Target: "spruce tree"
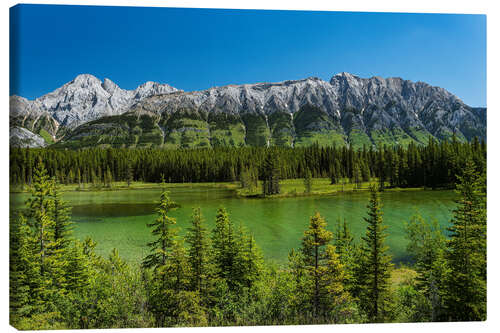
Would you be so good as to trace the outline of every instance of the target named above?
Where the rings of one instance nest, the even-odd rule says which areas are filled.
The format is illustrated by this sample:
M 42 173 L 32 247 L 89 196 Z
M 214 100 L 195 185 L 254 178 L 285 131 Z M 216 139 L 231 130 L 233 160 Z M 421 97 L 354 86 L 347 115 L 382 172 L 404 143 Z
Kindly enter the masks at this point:
M 217 212 L 215 226 L 212 232 L 212 239 L 213 259 L 218 277 L 224 279 L 232 289 L 234 286 L 232 276 L 233 266 L 237 251 L 234 234 L 234 226 L 230 220 L 226 210 L 222 207 L 220 207 Z
M 329 259 L 326 254 L 326 246 L 333 238 L 332 232 L 326 230 L 326 222 L 317 211 L 310 219 L 310 223 L 308 228 L 303 234 L 301 250 L 302 258 L 306 273 L 310 278 L 310 304 L 313 317 L 317 320 L 320 316 L 324 316 L 324 308 L 322 300 L 326 296 L 323 282 L 324 276 L 326 273 L 325 262 Z
M 445 278 L 446 291 L 444 297 L 444 301 L 447 312 L 447 319 L 454 321 L 486 320 L 486 215 L 485 178 L 477 173 L 474 163 L 469 157 L 462 174 L 458 176 L 457 191 L 459 195 L 457 202 L 457 208 L 453 210 L 452 225 L 448 229 L 450 237 L 447 244 L 446 257 L 449 270 Z
M 35 236 L 37 243 L 36 251 L 38 254 L 38 259 L 42 276 L 46 274 L 48 270 L 48 264 L 47 260 L 53 253 L 57 246 L 55 239 L 55 222 L 53 218 L 54 206 L 54 201 L 52 197 L 54 181 L 50 179 L 43 163 L 39 160 L 37 167 L 34 172 L 33 182 L 30 189 L 31 197 L 27 200 L 28 214 L 31 223 L 35 231 Z
M 338 182 L 338 178 L 337 171 L 333 165 L 330 169 L 329 174 L 330 181 L 330 185 L 333 185 L 337 183 Z
M 173 290 L 175 292 L 179 292 L 183 290 L 187 290 L 189 285 L 189 271 L 190 267 L 188 264 L 188 258 L 187 253 L 182 240 L 175 239 L 173 243 L 172 250 L 169 254 L 167 262 L 164 269 L 162 273 L 166 275 L 168 282 L 164 286 L 165 288 Z
M 392 266 L 391 257 L 387 252 L 389 248 L 385 245 L 386 231 L 387 227 L 383 225 L 381 206 L 379 194 L 373 185 L 370 190 L 371 192 L 371 198 L 368 207 L 368 217 L 363 219 L 368 223 L 366 235 L 362 237 L 360 265 L 358 265 L 356 278 L 359 284 L 360 293 L 359 297 L 361 307 L 365 312 L 370 322 L 382 322 L 386 320 L 388 305 L 388 301 L 390 281 L 390 273 Z
M 158 217 L 152 222 L 147 224 L 148 227 L 153 228 L 151 232 L 155 239 L 147 244 L 150 249 L 150 254 L 145 257 L 142 263 L 143 267 L 156 269 L 166 264 L 168 256 L 172 249 L 175 236 L 177 235 L 177 231 L 174 227 L 176 223 L 176 219 L 168 215 L 176 205 L 169 197 L 169 191 L 163 190 L 160 197 L 160 201 L 156 209 Z
M 10 224 L 9 279 L 10 306 L 11 324 L 23 317 L 29 316 L 35 312 L 38 312 L 42 304 L 41 296 L 43 284 L 42 277 L 40 273 L 40 264 L 35 253 L 36 243 L 32 231 L 25 218 L 20 213 L 11 219 Z
M 340 257 L 337 253 L 336 249 L 334 245 L 330 244 L 326 246 L 326 253 L 325 274 L 323 275 L 321 284 L 324 285 L 325 291 L 325 295 L 324 306 L 325 316 L 335 323 L 346 322 L 353 311 L 352 306 L 352 299 L 350 294 L 347 289 L 346 282 L 348 278 L 348 273 L 345 266 L 342 262 Z
M 351 181 L 355 184 L 355 188 L 359 190 L 360 186 L 362 179 L 361 169 L 359 164 L 358 161 L 356 161 L 353 167 L 353 175 Z
M 311 172 L 309 168 L 307 168 L 305 172 L 304 183 L 305 193 L 311 193 L 312 185 L 312 176 Z
M 54 201 L 52 196 L 54 189 L 54 180 L 50 179 L 43 163 L 40 159 L 34 172 L 32 185 L 30 188 L 31 196 L 26 202 L 29 219 L 29 223 L 32 229 L 32 234 L 34 246 L 33 251 L 33 256 L 36 260 L 39 269 L 40 279 L 39 289 L 40 301 L 47 310 L 53 308 L 56 297 L 62 295 L 66 292 L 65 285 L 65 277 L 64 267 L 66 263 L 64 254 L 59 245 L 59 241 L 55 240 Z
M 433 220 L 430 224 L 422 218 L 418 212 L 417 212 L 406 226 L 407 237 L 409 241 L 407 248 L 408 253 L 412 255 L 415 261 L 415 268 L 418 274 L 416 288 L 423 294 L 426 301 L 429 313 L 423 313 L 418 316 L 425 317 L 432 321 L 436 321 L 440 319 L 442 312 L 442 301 L 441 297 L 443 292 L 443 278 L 446 267 L 445 268 L 444 253 L 446 244 L 444 235 L 442 234 L 437 220 Z
M 188 262 L 191 269 L 190 283 L 192 290 L 198 291 L 201 295 L 205 294 L 210 272 L 209 253 L 210 250 L 207 230 L 204 224 L 204 219 L 201 212 L 200 207 L 193 209 L 191 227 L 187 230 L 186 241 L 189 245 L 188 256 Z
M 83 296 L 83 292 L 90 286 L 91 271 L 90 267 L 91 263 L 89 259 L 85 254 L 84 249 L 84 245 L 79 241 L 75 241 L 73 245 L 68 250 L 67 259 L 67 263 L 65 266 L 66 284 L 66 288 L 70 291 L 78 294 Z
M 280 170 L 278 165 L 277 158 L 276 154 L 272 154 L 271 152 L 267 152 L 262 168 L 263 192 L 264 195 L 271 195 L 280 193 L 280 183 L 279 185 L 280 177 Z
M 129 188 L 133 180 L 133 171 L 132 166 L 130 162 L 128 162 L 127 165 L 127 172 L 126 177 L 127 181 L 127 185 Z
M 232 278 L 238 284 L 238 288 L 244 288 L 251 289 L 255 283 L 261 276 L 263 267 L 263 260 L 261 252 L 257 245 L 253 236 L 248 234 L 248 232 L 244 230 L 241 224 L 235 238 L 235 249 L 236 247 L 234 262 L 232 270 Z
M 60 189 L 58 185 L 54 181 L 52 184 L 52 188 L 51 195 L 53 202 L 51 212 L 52 218 L 54 221 L 54 239 L 56 243 L 56 247 L 59 249 L 66 249 L 71 241 L 70 238 L 72 234 L 72 224 L 73 224 L 70 220 L 70 213 L 71 209 L 68 205 L 62 198 Z
M 337 254 L 338 254 L 340 262 L 344 265 L 345 275 L 345 287 L 351 294 L 355 291 L 356 279 L 355 270 L 358 260 L 359 247 L 354 242 L 354 238 L 347 224 L 345 218 L 342 224 L 337 219 L 337 225 L 335 230 L 333 243 Z

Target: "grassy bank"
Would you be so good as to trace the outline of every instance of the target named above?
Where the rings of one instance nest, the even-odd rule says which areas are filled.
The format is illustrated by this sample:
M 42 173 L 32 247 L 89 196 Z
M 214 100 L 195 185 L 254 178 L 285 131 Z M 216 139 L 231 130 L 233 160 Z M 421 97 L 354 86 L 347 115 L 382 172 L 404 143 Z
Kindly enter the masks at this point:
M 357 186 L 345 179 L 336 184 L 330 184 L 330 178 L 312 178 L 311 192 L 307 192 L 304 183 L 304 179 L 288 179 L 280 181 L 280 194 L 265 197 L 268 198 L 276 198 L 329 195 L 367 191 L 371 185 L 379 185 L 377 178 L 367 182 L 362 182 Z M 133 182 L 129 184 L 126 182 L 114 182 L 108 186 L 101 184 L 60 184 L 61 192 L 69 192 L 73 191 L 88 192 L 126 190 L 156 189 L 162 187 L 161 183 L 138 182 Z M 165 183 L 166 188 L 222 188 L 235 191 L 235 193 L 238 197 L 251 198 L 264 198 L 262 191 L 262 182 L 258 180 L 258 186 L 251 188 L 241 188 L 240 182 L 216 182 L 194 183 Z M 28 192 L 28 186 L 10 186 L 10 193 L 19 193 Z M 385 191 L 409 191 L 422 190 L 425 188 L 386 188 Z
M 313 178 L 310 192 L 307 192 L 303 179 L 289 179 L 280 181 L 280 194 L 271 195 L 265 198 L 303 197 L 301 196 L 318 196 L 367 191 L 373 185 L 378 186 L 379 183 L 377 179 L 367 182 L 363 182 L 358 185 L 351 183 L 346 179 L 341 180 L 338 184 L 330 184 L 330 178 Z M 254 198 L 263 198 L 262 188 L 262 184 L 259 180 L 257 187 L 249 188 L 237 188 L 236 193 L 239 197 Z M 422 190 L 425 188 L 386 188 L 385 191 L 409 191 Z M 387 182 L 386 187 L 390 185 Z
M 129 186 L 127 182 L 113 182 L 109 187 L 102 184 L 92 185 L 94 184 L 61 184 L 59 189 L 63 192 L 79 191 L 84 192 L 112 191 L 119 190 L 130 190 L 153 189 L 160 188 L 162 187 L 161 183 L 135 182 L 131 182 Z M 234 183 L 220 182 L 207 182 L 205 183 L 167 183 L 164 185 L 168 188 L 196 188 L 211 187 L 233 189 L 237 189 L 238 184 Z M 19 193 L 28 192 L 28 185 L 23 186 L 10 186 L 10 193 Z

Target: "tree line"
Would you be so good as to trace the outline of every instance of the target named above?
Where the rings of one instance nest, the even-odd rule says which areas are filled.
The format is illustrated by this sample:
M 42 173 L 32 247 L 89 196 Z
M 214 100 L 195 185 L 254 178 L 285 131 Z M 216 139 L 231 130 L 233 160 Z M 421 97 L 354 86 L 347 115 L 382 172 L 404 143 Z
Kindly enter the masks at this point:
M 457 176 L 457 204 L 446 235 L 435 222 L 425 221 L 416 213 L 406 225 L 409 242 L 408 252 L 414 257 L 416 276 L 395 286 L 390 280 L 394 269 L 385 239 L 389 231 L 383 222 L 382 204 L 376 187 L 372 187 L 365 218 L 366 234 L 356 243 L 346 221 L 337 221 L 333 232 L 328 230 L 326 221 L 318 211 L 310 219 L 299 248 L 290 251 L 286 268 L 265 262 L 254 238 L 242 225 L 234 225 L 227 211 L 222 207 L 218 210 L 214 230 L 207 230 L 201 210 L 195 207 L 185 238 L 181 238 L 171 211 L 177 207 L 164 186 L 156 210 L 157 218 L 149 223 L 153 239 L 148 245 L 150 251 L 138 267 L 123 262 L 115 248 L 106 259 L 95 253 L 96 243 L 89 238 L 81 241 L 72 238 L 69 208 L 61 198 L 56 180 L 50 176 L 40 160 L 34 170 L 29 199 L 24 210 L 11 214 L 10 233 L 10 320 L 19 329 L 142 327 L 346 323 L 384 322 L 486 320 L 486 190 L 485 173 L 479 173 L 472 158 L 468 158 L 463 169 Z
M 139 181 L 160 183 L 163 177 L 166 182 L 221 182 L 242 181 L 253 183 L 258 179 L 262 180 L 270 193 L 279 192 L 279 184 L 274 180 L 281 179 L 306 178 L 308 171 L 313 178 L 329 177 L 334 184 L 347 177 L 357 184 L 377 177 L 382 185 L 387 183 L 391 186 L 406 187 L 453 187 L 457 180 L 456 176 L 465 166 L 466 158 L 471 157 L 478 172 L 483 172 L 486 167 L 486 144 L 475 139 L 470 142 L 460 142 L 454 137 L 449 141 L 438 142 L 430 137 L 428 145 L 416 145 L 412 143 L 405 148 L 400 146 L 386 147 L 376 150 L 371 147 L 355 150 L 351 147 L 341 146 L 321 147 L 317 145 L 303 148 L 258 147 L 168 150 L 154 149 L 97 149 L 73 150 L 10 148 L 10 181 L 12 185 L 30 185 L 33 180 L 33 173 L 39 157 L 44 161 L 48 174 L 62 184 L 76 184 L 80 186 L 109 187 L 115 181 L 128 182 Z

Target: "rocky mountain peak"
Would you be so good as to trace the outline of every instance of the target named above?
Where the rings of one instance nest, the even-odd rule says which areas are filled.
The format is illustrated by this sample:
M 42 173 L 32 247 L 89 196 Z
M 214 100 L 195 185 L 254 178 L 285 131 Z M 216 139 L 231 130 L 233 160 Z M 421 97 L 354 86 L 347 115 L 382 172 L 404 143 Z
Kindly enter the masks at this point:
M 122 89 L 110 79 L 106 78 L 102 81 L 92 74 L 80 74 L 69 82 L 51 92 L 32 101 L 16 97 L 12 97 L 11 102 L 11 108 L 16 113 L 21 113 L 48 112 L 56 121 L 64 126 L 72 128 L 89 121 L 97 119 L 105 116 L 122 114 L 133 104 L 147 97 L 178 91 L 177 89 L 166 84 L 160 84 L 156 82 L 149 81 L 141 85 L 134 90 L 126 90 Z
M 390 78 L 375 77 L 363 78 L 344 71 L 333 76 L 329 82 L 315 77 L 271 83 L 266 82 L 216 87 L 200 91 L 184 92 L 169 85 L 151 81 L 147 81 L 133 90 L 122 89 L 110 79 L 100 80 L 93 75 L 83 74 L 52 92 L 33 101 L 16 96 L 11 96 L 11 123 L 37 133 L 40 116 L 51 117 L 53 121 L 42 121 L 51 124 L 48 132 L 55 136 L 60 126 L 72 130 L 81 125 L 106 116 L 117 116 L 126 112 L 138 115 L 153 114 L 158 115 L 179 113 L 174 119 L 185 117 L 184 113 L 189 113 L 188 118 L 199 117 L 199 121 L 207 121 L 207 115 L 213 114 L 215 119 L 227 117 L 239 123 L 233 126 L 243 126 L 245 133 L 284 133 L 295 127 L 291 135 L 300 141 L 301 135 L 324 135 L 326 141 L 330 140 L 327 136 L 333 133 L 350 143 L 376 144 L 381 135 L 386 135 L 388 140 L 397 140 L 402 135 L 408 140 L 423 142 L 430 134 L 439 139 L 449 137 L 450 133 L 456 133 L 469 140 L 474 136 L 485 137 L 486 116 L 482 110 L 476 110 L 466 105 L 457 97 L 444 89 L 421 82 L 413 82 L 396 77 Z M 269 138 L 246 138 L 246 144 L 263 143 Z M 26 126 L 28 113 L 34 125 Z M 164 133 L 169 130 L 168 125 L 162 124 Z M 112 126 L 107 118 L 106 126 Z M 275 126 L 284 126 L 281 131 Z M 79 131 L 85 131 L 87 124 Z M 256 126 L 264 126 L 257 131 Z
M 179 90 L 167 84 L 161 84 L 157 82 L 148 81 L 138 86 L 134 91 L 135 95 L 134 96 L 135 99 L 139 100 L 143 98 L 161 94 L 165 94 L 177 91 Z
M 67 84 L 68 86 L 71 85 L 79 85 L 81 88 L 94 87 L 98 85 L 101 85 L 102 82 L 96 77 L 90 74 L 80 74 Z
M 119 89 L 121 90 L 118 85 L 111 80 L 107 78 L 106 77 L 103 81 L 102 85 L 103 89 L 112 94 L 114 92 Z

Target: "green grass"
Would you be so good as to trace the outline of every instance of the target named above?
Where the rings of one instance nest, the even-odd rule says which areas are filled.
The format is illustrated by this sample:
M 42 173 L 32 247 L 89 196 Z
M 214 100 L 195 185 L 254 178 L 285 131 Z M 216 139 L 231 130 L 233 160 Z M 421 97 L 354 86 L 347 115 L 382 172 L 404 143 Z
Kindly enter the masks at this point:
M 408 129 L 409 134 L 419 143 L 422 144 L 427 144 L 429 139 L 429 137 L 433 137 L 427 130 L 423 128 L 418 128 L 412 127 Z
M 358 149 L 363 147 L 364 146 L 368 147 L 372 146 L 372 143 L 368 135 L 364 132 L 358 129 L 355 128 L 350 131 L 348 138 L 348 140 L 350 144 L 354 149 Z
M 406 133 L 400 128 L 393 128 L 395 129 L 382 131 L 378 130 L 375 130 L 370 133 L 373 141 L 379 148 L 383 147 L 384 145 L 389 146 L 400 146 L 407 147 L 411 142 L 418 143 L 410 136 Z
M 442 140 L 451 140 L 453 136 L 454 133 L 452 131 L 443 129 L 439 129 L 441 130 L 436 134 L 437 138 L 441 139 Z M 465 137 L 464 137 L 462 133 L 458 132 L 459 133 L 455 133 L 456 137 L 457 140 L 461 142 L 465 142 L 467 141 Z
M 220 146 L 227 147 L 227 146 L 238 147 L 245 145 L 245 126 L 241 123 L 237 123 L 233 124 L 228 124 L 226 129 L 219 129 L 217 126 L 211 125 L 210 138 L 212 147 Z
M 244 122 L 246 130 L 246 135 L 245 139 L 247 144 L 253 146 L 265 146 L 270 138 L 271 136 L 269 129 L 267 126 L 264 116 L 260 115 L 249 114 L 245 114 L 242 118 Z
M 344 135 L 334 130 L 326 130 L 328 131 L 316 132 L 306 132 L 296 138 L 295 145 L 297 147 L 305 146 L 309 146 L 316 143 L 320 146 L 330 146 L 334 145 L 341 146 L 345 145 L 345 139 Z
M 52 137 L 45 129 L 41 129 L 39 133 L 40 137 L 41 135 L 43 139 L 44 139 L 47 144 L 51 144 L 54 143 L 54 139 Z
M 317 196 L 338 194 L 346 192 L 356 192 L 369 190 L 370 186 L 373 185 L 378 186 L 378 180 L 375 178 L 368 182 L 362 182 L 358 189 L 354 183 L 349 183 L 349 179 L 343 179 L 340 183 L 331 185 L 329 178 L 313 178 L 311 192 L 309 193 L 305 193 L 304 179 L 288 179 L 280 181 L 280 194 L 269 196 L 267 198 L 297 197 L 306 196 Z M 263 197 L 262 192 L 262 183 L 260 180 L 257 187 L 252 189 L 237 188 L 236 191 L 237 195 L 241 197 Z M 386 188 L 385 191 L 409 191 L 422 190 L 422 188 Z M 389 186 L 387 182 L 385 186 Z M 237 186 L 233 184 L 232 187 Z
M 157 189 L 162 188 L 162 183 L 140 182 L 136 181 L 132 182 L 129 187 L 126 181 L 121 181 L 119 182 L 113 182 L 111 187 L 109 188 L 102 186 L 98 189 L 92 186 L 92 184 L 82 184 L 82 188 L 77 184 L 60 184 L 60 190 L 63 192 L 79 191 L 77 192 L 93 192 L 123 190 Z M 223 182 L 205 182 L 201 183 L 167 183 L 164 185 L 167 189 L 184 188 L 216 188 L 235 189 L 238 187 L 238 183 Z M 14 193 L 28 192 L 28 186 L 10 186 L 10 192 Z
M 209 126 L 207 122 L 203 120 L 188 118 L 179 118 L 169 122 L 168 127 L 168 133 L 165 140 L 164 148 L 174 149 L 177 148 L 191 148 L 210 147 L 210 141 Z

